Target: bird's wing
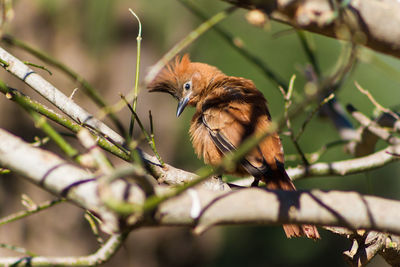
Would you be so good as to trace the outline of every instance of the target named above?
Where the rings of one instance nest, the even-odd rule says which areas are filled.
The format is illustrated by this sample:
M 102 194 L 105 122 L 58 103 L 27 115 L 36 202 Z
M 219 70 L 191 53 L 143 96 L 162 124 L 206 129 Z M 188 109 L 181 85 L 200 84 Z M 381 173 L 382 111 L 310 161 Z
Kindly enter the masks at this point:
M 252 104 L 232 102 L 223 107 L 211 107 L 203 112 L 202 121 L 216 147 L 224 154 L 235 151 L 245 139 L 254 133 L 268 130 L 269 124 L 269 119 L 264 109 L 259 109 Z M 279 152 L 281 152 L 281 146 L 279 138 L 276 140 L 275 135 L 271 135 L 264 140 L 260 145 L 253 150 L 242 160 L 241 164 L 247 172 L 256 177 L 264 176 L 272 168 L 276 168 L 276 160 L 273 154 L 277 154 L 277 160 L 283 162 L 283 154 L 281 155 L 275 151 L 277 147 Z

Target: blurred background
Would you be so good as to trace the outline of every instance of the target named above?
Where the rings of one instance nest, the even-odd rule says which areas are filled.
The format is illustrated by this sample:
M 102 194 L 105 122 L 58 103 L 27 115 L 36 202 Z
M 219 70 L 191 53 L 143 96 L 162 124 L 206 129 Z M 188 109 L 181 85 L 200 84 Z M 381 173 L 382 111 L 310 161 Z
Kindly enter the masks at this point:
M 14 17 L 4 31 L 55 57 L 79 73 L 100 91 L 110 105 L 120 100 L 119 93 L 127 94 L 133 86 L 136 60 L 136 40 L 138 25 L 127 9 L 132 8 L 140 17 L 143 27 L 141 77 L 145 75 L 153 64 L 175 44 L 202 22 L 177 0 L 14 0 Z M 345 266 L 341 253 L 352 246 L 349 241 L 321 229 L 322 240 L 317 242 L 302 239 L 288 240 L 280 226 L 232 226 L 214 228 L 200 236 L 196 236 L 187 228 L 147 228 L 132 232 L 125 244 L 106 266 L 326 266 Z M 85 255 L 94 252 L 98 246 L 81 209 L 65 203 L 25 219 L 0 227 L 0 242 L 24 247 L 40 255 L 66 256 Z M 267 64 L 287 82 L 293 74 L 297 75 L 295 90 L 299 95 L 303 94 L 306 81 L 303 72 L 308 62 L 296 33 L 288 26 L 274 22 L 263 28 L 256 28 L 245 20 L 246 10 L 238 10 L 219 25 L 224 29 L 240 39 L 251 53 Z M 193 111 L 188 109 L 178 120 L 175 115 L 176 101 L 168 95 L 147 93 L 145 88 L 141 88 L 138 103 L 138 114 L 148 128 L 148 111 L 152 112 L 157 146 L 162 158 L 169 164 L 192 172 L 204 164 L 194 155 L 187 132 Z M 356 80 L 374 95 L 378 102 L 387 107 L 399 105 L 400 64 L 398 60 L 363 49 L 359 63 L 338 92 L 338 98 L 343 105 L 350 103 L 367 115 L 372 116 L 375 107 L 353 86 Z M 210 30 L 186 49 L 193 61 L 200 61 L 216 66 L 227 74 L 252 79 L 268 100 L 273 119 L 283 115 L 283 98 L 277 87 L 259 69 L 229 46 L 216 32 Z M 296 181 L 296 186 L 301 189 L 351 190 L 399 200 L 399 164 L 392 164 L 381 169 L 362 174 L 343 177 L 328 177 L 307 179 Z M 37 203 L 54 197 L 17 176 L 11 174 L 0 176 L 0 217 L 4 216 L 23 208 L 20 201 L 21 194 L 26 193 Z M 32 143 L 34 136 L 42 136 L 25 112 L 4 97 L 0 95 L 0 126 Z M 305 152 L 314 152 L 324 145 L 340 138 L 332 123 L 325 118 L 317 116 L 311 121 L 299 143 Z M 336 40 L 307 33 L 323 73 L 332 73 L 344 44 Z M 56 69 L 48 66 L 53 75 L 41 70 L 37 71 L 69 96 L 78 85 Z M 46 104 L 39 96 L 5 71 L 0 69 L 0 77 L 13 87 Z M 202 0 L 193 2 L 210 16 L 228 7 L 223 1 Z M 331 161 L 351 158 L 340 145 L 326 152 L 319 161 Z M 97 115 L 98 109 L 79 89 L 74 96 L 74 100 L 89 111 Z M 43 63 L 17 48 L 3 45 L 20 59 L 39 64 Z M 295 148 L 288 137 L 282 136 L 286 155 L 296 154 Z M 129 124 L 129 112 L 125 109 L 117 114 L 127 128 Z M 293 122 L 296 131 L 310 110 L 306 109 Z M 371 266 L 388 266 L 380 257 L 373 259 Z M 0 256 L 17 255 L 5 249 L 0 249 Z M 300 161 L 287 161 L 286 166 L 296 166 Z M 60 152 L 50 142 L 45 148 Z M 151 153 L 144 141 L 141 147 Z M 378 149 L 385 145 L 378 142 Z

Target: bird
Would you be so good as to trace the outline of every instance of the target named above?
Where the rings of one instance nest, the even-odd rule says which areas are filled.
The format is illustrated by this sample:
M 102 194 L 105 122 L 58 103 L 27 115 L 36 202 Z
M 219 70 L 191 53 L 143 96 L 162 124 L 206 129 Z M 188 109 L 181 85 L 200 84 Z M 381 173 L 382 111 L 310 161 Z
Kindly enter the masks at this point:
M 195 106 L 195 112 L 191 120 L 189 132 L 194 150 L 198 157 L 203 159 L 206 164 L 215 166 L 221 163 L 224 155 L 234 152 L 249 136 L 266 132 L 271 126 L 271 118 L 264 95 L 257 89 L 253 81 L 245 78 L 226 75 L 216 67 L 203 63 L 191 61 L 187 53 L 181 57 L 177 56 L 163 68 L 147 86 L 150 92 L 163 92 L 171 95 L 179 101 L 176 114 L 178 118 L 187 106 Z M 252 186 L 258 186 L 260 180 L 265 182 L 267 189 L 292 191 L 296 190 L 284 167 L 284 152 L 279 135 L 274 132 L 261 141 L 256 148 L 249 152 L 241 162 L 230 173 L 239 176 L 253 175 L 254 179 Z M 315 240 L 321 238 L 317 229 L 314 225 L 305 225 L 285 224 L 283 228 L 288 238 L 304 236 Z

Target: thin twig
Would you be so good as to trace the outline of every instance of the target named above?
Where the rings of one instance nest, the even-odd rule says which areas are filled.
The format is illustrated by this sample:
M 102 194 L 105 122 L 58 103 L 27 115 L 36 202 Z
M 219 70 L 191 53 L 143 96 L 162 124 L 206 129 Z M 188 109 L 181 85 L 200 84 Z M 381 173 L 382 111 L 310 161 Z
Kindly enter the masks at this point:
M 284 111 L 284 116 L 289 133 L 289 135 L 294 145 L 302 160 L 304 164 L 304 165 L 308 166 L 310 164 L 309 163 L 306 157 L 299 144 L 295 138 L 294 133 L 288 113 L 290 107 L 292 102 L 291 103 L 291 98 L 293 93 L 294 87 L 294 82 L 296 77 L 297 76 L 293 75 L 290 80 L 287 95 L 282 88 L 281 90 L 284 97 L 285 104 Z
M 324 98 L 314 110 L 310 113 L 308 115 L 306 119 L 303 123 L 299 131 L 295 137 L 296 142 L 299 139 L 303 133 L 307 125 L 315 114 L 327 103 L 332 99 L 335 97 L 334 93 L 333 93 L 328 96 L 329 97 Z
M 103 238 L 100 236 L 98 226 L 97 228 L 96 221 L 98 221 L 98 220 L 90 211 L 86 211 L 84 217 L 89 224 L 90 227 L 92 231 L 95 236 L 98 243 L 102 245 L 104 242 Z
M 336 141 L 330 142 L 324 145 L 316 151 L 314 152 L 309 153 L 305 153 L 305 156 L 310 164 L 312 164 L 318 161 L 330 148 L 340 145 L 344 145 L 348 143 L 348 141 L 344 140 L 338 140 Z M 296 161 L 302 158 L 297 154 L 292 154 L 294 155 L 285 155 L 285 161 Z
M 27 111 L 31 116 L 35 122 L 35 127 L 39 128 L 51 138 L 61 149 L 68 157 L 73 158 L 74 158 L 79 161 L 79 157 L 78 156 L 79 152 L 68 143 L 47 121 L 45 117 L 40 115 L 36 112 L 32 110 L 27 110 Z
M 310 95 L 305 99 L 291 108 L 289 115 L 290 118 L 294 118 L 300 114 L 301 114 L 305 107 L 306 107 L 311 103 L 317 100 L 320 101 L 321 97 L 334 92 L 339 88 L 345 79 L 345 78 L 352 69 L 353 64 L 356 62 L 356 45 L 351 43 L 350 47 L 350 51 L 348 51 L 347 46 L 343 47 L 341 54 L 338 60 L 336 70 L 332 74 L 328 76 L 318 83 L 317 91 Z M 343 138 L 347 140 L 349 135 L 352 137 L 355 135 L 355 131 L 352 126 L 351 122 L 341 113 L 336 117 L 340 118 L 336 121 L 334 121 L 336 128 L 345 128 L 344 134 Z M 344 57 L 349 54 L 346 62 L 345 62 Z M 282 129 L 281 124 L 277 129 Z M 339 62 L 344 62 L 344 64 L 339 64 Z M 349 134 L 350 132 L 354 134 Z
M 44 70 L 50 74 L 51 76 L 52 74 L 52 73 L 47 67 L 40 65 L 32 63 L 27 61 L 23 61 L 24 64 L 38 68 Z
M 358 82 L 355 82 L 355 85 L 360 92 L 368 97 L 368 98 L 378 110 L 382 111 L 380 112 L 388 113 L 393 116 L 396 120 L 400 120 L 400 118 L 398 114 L 389 109 L 384 107 L 376 101 L 376 100 L 368 90 L 364 89 L 360 86 Z
M 36 209 L 37 205 L 27 194 L 22 194 L 21 199 L 21 203 L 23 206 L 27 208 L 27 210 L 32 210 Z
M 245 46 L 242 40 L 241 40 L 222 28 L 222 27 L 216 24 L 213 28 L 229 45 L 241 55 L 245 57 L 250 62 L 256 66 L 260 70 L 264 73 L 265 77 L 266 77 L 275 84 L 277 85 L 277 88 L 282 87 L 286 91 L 288 87 L 287 82 L 276 73 L 264 62 L 257 56 L 252 54 Z M 209 19 L 208 15 L 200 10 L 201 9 L 191 2 L 193 1 L 183 0 L 179 0 L 182 4 L 203 21 Z
M 33 89 L 78 123 L 80 123 L 88 127 L 95 129 L 111 140 L 121 145 L 125 145 L 125 139 L 101 121 L 96 118 L 90 113 L 74 102 L 58 89 L 18 59 L 0 47 L 0 58 L 11 64 L 5 69 L 27 84 Z
M 151 69 L 147 74 L 144 79 L 145 85 L 152 81 L 161 69 L 177 54 L 203 34 L 208 30 L 227 17 L 231 13 L 233 12 L 235 8 L 229 8 L 225 10 L 218 13 L 200 25 L 195 29 L 189 33 L 186 37 L 179 42 L 164 55 Z M 121 100 L 116 103 L 102 110 L 99 116 L 101 118 L 110 112 L 117 112 L 125 107 L 126 105 L 124 100 Z M 135 97 L 133 92 L 126 95 L 126 101 L 130 102 L 134 101 Z
M 80 132 L 78 131 L 84 127 L 74 122 L 70 119 L 58 114 L 44 106 L 38 102 L 29 98 L 29 97 L 24 95 L 20 92 L 14 89 L 8 87 L 0 83 L 0 91 L 7 96 L 7 98 L 17 103 L 21 106 L 25 108 L 33 110 L 55 122 L 61 125 L 75 133 Z M 113 144 L 103 137 L 100 136 L 97 141 L 99 145 L 104 149 L 117 156 L 125 160 L 129 160 L 128 152 Z
M 38 255 L 22 247 L 1 243 L 0 244 L 0 248 L 8 249 L 9 250 L 26 255 L 33 257 Z
M 400 138 L 397 137 L 393 135 L 385 129 L 381 127 L 375 122 L 371 120 L 366 116 L 360 112 L 353 106 L 350 104 L 348 104 L 347 107 L 348 112 L 353 116 L 353 118 L 357 120 L 362 126 L 367 127 L 368 130 L 375 135 L 381 139 L 392 145 L 396 145 L 400 144 Z
M 314 70 L 318 77 L 321 77 L 321 71 L 314 52 L 309 43 L 306 37 L 306 33 L 305 32 L 300 30 L 296 30 L 297 35 L 299 38 L 302 46 L 309 60 L 312 65 Z
M 28 108 L 28 106 L 22 106 L 31 116 L 35 123 L 35 127 L 39 128 L 53 140 L 61 149 L 67 156 L 79 162 L 81 158 L 77 155 L 79 155 L 79 151 L 74 148 L 67 142 L 65 140 L 47 121 L 45 117 L 36 112 L 35 110 Z M 3 81 L 0 81 L 0 85 L 3 89 L 7 87 Z
M 140 19 L 132 9 L 128 9 L 131 13 L 136 19 L 138 21 L 139 27 L 137 38 L 136 37 L 137 43 L 136 67 L 135 82 L 133 92 L 134 100 L 133 98 L 132 107 L 133 109 L 136 113 L 136 109 L 138 96 L 139 73 L 140 68 L 141 44 L 142 36 L 141 38 L 142 27 Z M 133 134 L 134 123 L 135 119 L 134 116 L 132 114 L 129 129 L 129 136 L 131 140 L 133 136 Z
M 0 219 L 0 226 L 12 222 L 16 221 L 20 219 L 36 213 L 51 207 L 57 204 L 61 203 L 65 201 L 65 199 L 61 198 L 53 200 L 44 202 L 44 203 L 37 205 L 36 204 L 34 209 L 33 209 L 21 211 L 15 213 L 7 216 Z
M 67 66 L 44 52 L 30 46 L 22 41 L 15 38 L 9 35 L 3 35 L 2 40 L 8 44 L 18 47 L 43 61 L 52 65 L 64 72 L 68 76 L 72 79 L 77 81 L 82 87 L 84 92 L 100 107 L 105 108 L 109 105 L 105 101 L 95 88 L 86 80 L 84 78 Z M 107 113 L 110 118 L 117 127 L 120 132 L 124 137 L 126 135 L 124 127 L 115 114 L 110 111 Z
M 132 115 L 137 122 L 143 134 L 151 148 L 156 157 L 161 165 L 164 166 L 165 164 L 158 152 L 155 145 L 154 138 L 154 134 L 153 137 L 147 132 L 142 123 L 139 117 L 135 111 L 134 111 L 132 106 L 129 103 L 125 96 L 121 95 L 121 98 L 125 103 L 130 111 L 131 111 Z
M 55 267 L 68 266 L 97 266 L 102 264 L 108 261 L 118 250 L 121 247 L 128 235 L 128 231 L 124 233 L 120 233 L 114 234 L 94 253 L 86 256 L 70 257 L 46 257 L 42 256 L 20 257 L 5 257 L 0 259 L 0 266 L 51 266 Z
M 156 147 L 155 140 L 154 130 L 153 123 L 153 119 L 152 115 L 151 110 L 149 110 L 149 114 L 150 132 L 151 142 L 150 144 L 154 153 L 162 167 L 165 167 L 165 164 L 158 152 Z
M 79 160 L 78 156 L 79 152 L 74 148 L 56 131 L 54 129 L 51 125 L 47 123 L 46 118 L 42 116 L 35 111 L 31 109 L 30 110 L 27 106 L 23 106 L 23 107 L 31 116 L 34 121 L 37 128 L 39 128 L 49 136 L 62 150 L 67 156 L 71 158 L 76 158 L 74 159 Z M 0 85 L 3 89 L 7 87 L 3 81 L 0 81 Z
M 237 8 L 233 7 L 230 7 L 220 12 L 219 12 L 209 19 L 201 24 L 173 47 L 153 66 L 146 76 L 144 80 L 146 84 L 150 83 L 156 76 L 160 71 L 169 61 L 200 36 L 211 28 L 218 23 L 229 16 Z

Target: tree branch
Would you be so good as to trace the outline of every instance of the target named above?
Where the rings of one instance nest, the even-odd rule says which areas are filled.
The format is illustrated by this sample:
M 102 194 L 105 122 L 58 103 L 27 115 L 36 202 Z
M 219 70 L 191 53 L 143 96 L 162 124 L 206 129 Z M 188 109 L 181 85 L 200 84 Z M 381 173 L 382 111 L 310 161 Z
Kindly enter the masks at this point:
M 334 5 L 328 0 L 305 0 L 301 1 L 285 0 L 259 1 L 255 0 L 223 0 L 235 5 L 251 9 L 257 8 L 262 10 L 271 16 L 272 19 L 292 25 L 293 27 L 339 39 L 351 39 L 376 51 L 391 55 L 396 57 L 400 57 L 400 15 L 400 3 L 395 0 L 384 0 L 380 1 L 372 0 L 350 0 L 346 6 L 340 6 L 339 1 L 333 1 Z
M 113 212 L 107 209 L 101 202 L 97 193 L 97 187 L 96 176 L 62 159 L 54 154 L 41 149 L 30 146 L 29 144 L 5 131 L 0 128 L 0 166 L 10 166 L 11 169 L 25 177 L 31 182 L 56 195 L 64 197 L 73 202 L 79 206 L 89 210 L 101 218 L 104 224 L 103 231 L 110 233 L 115 232 L 119 230 L 118 219 Z M 123 197 L 126 184 L 121 181 L 117 181 L 113 183 L 113 194 Z
M 373 231 L 367 232 L 363 231 L 357 231 L 363 233 L 360 235 L 354 235 L 352 247 L 347 251 L 343 253 L 346 261 L 350 266 L 359 267 L 367 265 L 373 258 L 375 256 L 379 254 L 392 266 L 398 266 L 400 263 L 399 252 L 400 237 L 384 233 Z
M 123 234 L 115 234 L 110 237 L 104 245 L 99 248 L 96 252 L 92 254 L 87 256 L 75 257 L 44 257 L 40 256 L 34 257 L 8 257 L 0 258 L 0 266 L 52 266 L 56 267 L 60 266 L 72 266 L 76 267 L 97 266 L 104 263 L 110 259 L 117 251 L 123 243 L 127 236 L 127 232 Z
M 318 190 L 304 191 L 272 191 L 259 188 L 249 188 L 226 192 L 218 192 L 199 188 L 190 194 L 183 194 L 162 204 L 157 213 L 156 223 L 163 225 L 185 225 L 195 226 L 195 232 L 201 232 L 214 225 L 235 224 L 270 224 L 293 223 L 301 224 L 306 223 L 321 225 L 341 226 L 352 229 L 369 229 L 400 234 L 400 226 L 398 222 L 400 215 L 397 211 L 400 207 L 400 202 L 371 196 L 364 196 L 356 192 L 348 192 L 332 191 L 326 192 Z M 195 203 L 200 204 L 199 212 L 195 212 Z
M 198 231 L 205 229 L 216 224 L 239 224 L 254 223 L 269 224 L 292 223 L 311 223 L 321 225 L 338 225 L 353 229 L 363 228 L 400 234 L 400 215 L 396 210 L 400 209 L 400 202 L 376 197 L 364 196 L 354 192 L 324 192 L 317 190 L 300 192 L 270 191 L 259 188 L 251 188 L 234 191 L 227 190 L 221 191 L 208 189 L 204 185 L 189 189 L 191 193 L 185 193 L 164 202 L 159 207 L 154 220 L 144 222 L 152 224 L 197 226 Z M 97 192 L 98 180 L 92 180 L 93 176 L 80 168 L 67 163 L 51 153 L 34 147 L 0 129 L 0 161 L 1 165 L 19 173 L 43 188 L 57 195 L 64 196 L 68 199 L 100 216 L 105 224 L 111 221 L 121 223 L 123 218 L 116 213 L 106 208 L 99 198 Z M 121 196 L 128 182 L 117 180 L 111 185 L 114 196 Z M 138 195 L 138 191 L 131 188 L 130 193 L 126 198 L 127 202 L 132 204 L 143 202 Z M 156 195 L 163 195 L 166 189 L 161 186 L 156 186 Z M 195 202 L 200 204 L 200 208 L 193 209 Z M 114 224 L 114 230 L 118 230 L 118 224 Z M 231 203 L 235 203 L 234 209 Z
M 308 165 L 310 166 L 301 165 L 294 167 L 288 167 L 287 172 L 292 180 L 302 179 L 312 177 L 333 176 L 331 175 L 343 176 L 350 175 L 375 169 L 399 160 L 399 158 L 394 151 L 400 151 L 400 147 L 396 146 L 389 146 L 372 154 L 362 157 L 340 161 L 328 162 L 321 162 Z M 190 181 L 194 179 L 196 175 L 174 168 L 170 170 L 164 170 L 163 176 L 169 178 L 166 178 L 167 183 L 173 185 L 179 185 Z M 252 178 L 247 179 L 242 179 L 238 182 L 233 183 L 243 186 L 248 186 L 252 183 Z
M 94 117 L 94 116 L 79 106 L 72 100 L 34 71 L 18 59 L 0 47 L 0 58 L 8 64 L 5 69 L 20 79 L 66 114 L 77 122 L 88 126 L 99 131 L 105 136 L 109 137 L 115 142 L 119 144 L 124 144 L 124 139 L 118 134 L 102 122 Z

